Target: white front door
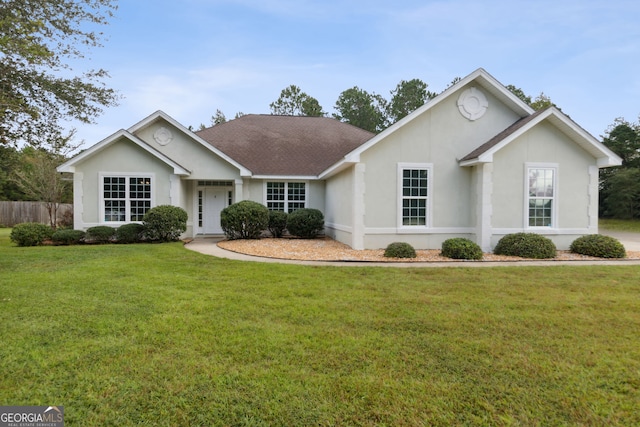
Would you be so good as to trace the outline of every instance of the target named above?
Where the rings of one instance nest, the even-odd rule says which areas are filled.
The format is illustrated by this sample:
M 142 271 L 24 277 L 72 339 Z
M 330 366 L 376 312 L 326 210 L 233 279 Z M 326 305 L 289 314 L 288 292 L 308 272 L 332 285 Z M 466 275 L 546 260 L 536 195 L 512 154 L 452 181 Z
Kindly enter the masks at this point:
M 215 188 L 205 188 L 204 192 L 203 215 L 203 230 L 204 234 L 222 234 L 222 229 L 220 223 L 220 216 L 221 212 L 227 205 L 227 190 Z

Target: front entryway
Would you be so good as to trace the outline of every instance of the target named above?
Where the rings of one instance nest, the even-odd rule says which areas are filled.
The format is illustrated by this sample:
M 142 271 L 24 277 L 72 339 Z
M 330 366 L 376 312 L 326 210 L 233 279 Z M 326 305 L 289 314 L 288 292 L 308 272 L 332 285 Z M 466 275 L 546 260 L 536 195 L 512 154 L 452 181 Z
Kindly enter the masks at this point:
M 203 223 L 203 234 L 222 234 L 222 229 L 220 223 L 220 216 L 221 212 L 227 205 L 227 190 L 216 188 L 205 188 L 203 192 L 203 211 L 202 215 Z

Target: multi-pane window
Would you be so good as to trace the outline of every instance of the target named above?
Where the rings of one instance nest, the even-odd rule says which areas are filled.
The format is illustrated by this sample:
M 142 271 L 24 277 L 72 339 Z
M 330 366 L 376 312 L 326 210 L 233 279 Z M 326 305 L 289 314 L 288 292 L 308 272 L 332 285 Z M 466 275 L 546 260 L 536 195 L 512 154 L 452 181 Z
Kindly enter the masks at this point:
M 292 212 L 298 209 L 306 207 L 306 183 L 302 182 L 266 182 L 266 204 L 268 209 L 277 211 Z
M 555 168 L 544 168 L 532 167 L 528 169 L 528 225 L 531 227 L 549 227 L 553 226 L 554 209 L 555 199 Z
M 428 189 L 429 179 L 429 170 L 426 168 L 405 168 L 401 170 L 402 210 L 402 226 L 427 226 Z
M 151 177 L 103 176 L 103 185 L 104 222 L 113 222 L 141 221 L 144 216 L 151 207 Z

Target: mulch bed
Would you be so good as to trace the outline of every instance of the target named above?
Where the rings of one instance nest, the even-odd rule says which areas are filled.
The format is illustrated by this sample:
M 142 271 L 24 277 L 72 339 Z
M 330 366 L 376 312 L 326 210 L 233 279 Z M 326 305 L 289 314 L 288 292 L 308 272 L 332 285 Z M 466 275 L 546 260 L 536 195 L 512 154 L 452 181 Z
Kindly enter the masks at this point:
M 440 250 L 416 250 L 417 258 L 390 258 L 384 257 L 384 249 L 372 250 L 355 250 L 347 245 L 326 237 L 314 239 L 282 238 L 265 238 L 254 240 L 227 240 L 218 242 L 218 246 L 226 250 L 244 254 L 270 258 L 311 261 L 357 261 L 390 262 L 455 262 L 460 260 L 451 259 L 440 255 Z M 565 261 L 603 260 L 603 258 L 591 257 L 572 253 L 568 251 L 558 251 L 556 257 L 549 260 Z M 485 262 L 498 261 L 515 261 L 532 260 L 518 257 L 496 255 L 491 253 L 485 253 L 483 258 Z M 627 251 L 627 259 L 640 260 L 640 252 Z

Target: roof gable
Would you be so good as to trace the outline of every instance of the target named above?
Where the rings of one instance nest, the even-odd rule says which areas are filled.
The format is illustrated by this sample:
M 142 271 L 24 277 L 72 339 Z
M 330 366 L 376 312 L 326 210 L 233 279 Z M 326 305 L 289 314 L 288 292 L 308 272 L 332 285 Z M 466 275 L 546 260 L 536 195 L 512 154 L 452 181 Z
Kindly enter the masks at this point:
M 314 178 L 348 153 L 372 138 L 375 134 L 331 118 L 323 117 L 261 115 L 251 114 L 196 132 L 196 135 L 252 172 L 254 177 L 271 176 L 286 177 L 290 176 Z
M 599 167 L 614 166 L 621 164 L 621 160 L 617 155 L 596 139 L 567 116 L 554 107 L 548 107 L 517 121 L 506 129 L 458 161 L 461 166 L 472 166 L 479 163 L 493 162 L 493 155 L 502 148 L 543 121 L 548 121 L 595 158 Z
M 362 153 L 401 128 L 422 115 L 458 92 L 471 83 L 475 83 L 494 96 L 521 117 L 526 117 L 535 111 L 505 87 L 481 67 L 475 71 L 448 88 L 416 110 L 377 135 L 365 144 L 359 147 L 343 159 L 347 162 L 359 162 L 359 157 Z M 332 169 L 339 169 L 339 165 L 334 165 Z M 329 170 L 325 173 L 332 173 Z
M 128 131 L 133 134 L 147 127 L 160 120 L 164 120 L 196 142 L 226 161 L 230 164 L 239 169 L 241 176 L 250 176 L 251 172 L 244 167 L 235 159 L 229 156 L 204 140 L 197 133 L 193 132 L 181 124 L 163 111 L 159 110 L 144 119 L 129 128 Z
M 118 141 L 125 139 L 136 145 L 151 155 L 172 168 L 175 174 L 185 176 L 189 176 L 191 172 L 162 153 L 153 148 L 136 136 L 125 130 L 120 130 L 107 138 L 80 153 L 61 165 L 57 168 L 58 172 L 75 172 L 75 166 L 79 163 L 97 154 Z

